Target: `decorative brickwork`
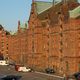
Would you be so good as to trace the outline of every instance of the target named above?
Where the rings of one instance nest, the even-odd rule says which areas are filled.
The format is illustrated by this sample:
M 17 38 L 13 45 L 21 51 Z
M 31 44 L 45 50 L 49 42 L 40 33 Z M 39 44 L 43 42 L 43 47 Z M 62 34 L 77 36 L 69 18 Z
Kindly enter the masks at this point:
M 69 12 L 68 14 L 69 9 L 68 8 L 68 4 L 60 5 L 61 4 L 60 2 L 57 8 L 57 6 L 53 7 L 53 5 L 48 11 L 48 12 L 46 11 L 38 15 L 36 9 L 36 5 L 34 1 L 33 0 L 30 16 L 28 23 L 28 28 L 23 29 L 25 30 L 20 29 L 20 22 L 18 22 L 18 30 L 16 34 L 14 35 L 10 35 L 8 39 L 10 39 L 7 41 L 9 41 L 8 45 L 9 51 L 8 49 L 9 58 L 10 58 L 16 62 L 16 63 L 21 64 L 34 68 L 34 69 L 39 71 L 41 70 L 45 71 L 44 70 L 49 67 L 50 68 L 54 68 L 54 69 L 57 73 L 66 74 L 71 74 L 75 72 L 80 71 L 80 50 L 79 52 L 80 44 L 80 19 L 70 19 L 69 16 Z M 64 8 L 66 9 L 63 9 Z

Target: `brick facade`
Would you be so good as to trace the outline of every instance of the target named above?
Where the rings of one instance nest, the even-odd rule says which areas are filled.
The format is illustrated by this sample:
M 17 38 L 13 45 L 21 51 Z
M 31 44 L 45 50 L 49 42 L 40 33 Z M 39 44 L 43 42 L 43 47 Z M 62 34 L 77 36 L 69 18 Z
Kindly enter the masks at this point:
M 27 29 L 26 27 L 24 31 L 20 28 L 20 22 L 18 22 L 18 30 L 16 34 L 14 35 L 9 35 L 8 42 L 8 53 L 9 57 L 17 63 L 26 65 L 40 71 L 41 70 L 45 70 L 45 68 L 51 67 L 49 68 L 54 68 L 56 72 L 62 73 L 71 74 L 75 72 L 80 71 L 80 50 L 79 52 L 80 44 L 80 40 L 79 42 L 80 36 L 80 19 L 70 19 L 68 14 L 66 14 L 66 17 L 68 18 L 65 18 L 63 14 L 61 14 L 57 15 L 57 23 L 55 23 L 55 25 L 52 24 L 51 19 L 49 16 L 50 15 L 50 17 L 53 16 L 53 12 L 51 15 L 49 14 L 45 20 L 40 20 L 36 12 L 35 7 L 35 3 L 33 2 L 32 6 L 29 20 L 28 25 L 29 25 Z M 65 23 L 64 18 L 67 19 L 67 20 Z M 64 13 L 66 12 L 68 11 L 64 11 Z M 68 10 L 67 7 L 66 10 Z
M 7 59 L 8 55 L 8 39 L 7 37 L 8 33 L 7 35 L 8 32 L 4 30 L 3 26 L 1 24 L 0 27 L 0 55 L 1 53 L 4 57 L 4 59 Z

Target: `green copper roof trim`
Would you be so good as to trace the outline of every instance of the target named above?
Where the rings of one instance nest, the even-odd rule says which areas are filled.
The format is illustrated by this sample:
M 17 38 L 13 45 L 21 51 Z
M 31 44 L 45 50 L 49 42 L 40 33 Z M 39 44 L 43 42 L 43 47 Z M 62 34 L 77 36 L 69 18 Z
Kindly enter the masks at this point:
M 80 6 L 79 6 L 73 10 L 69 11 L 70 17 L 71 18 L 75 18 L 79 16 L 80 16 Z
M 53 6 L 53 2 L 49 2 L 39 1 L 34 2 L 36 3 L 37 14 L 38 13 L 39 14 L 45 11 Z M 55 1 L 55 5 L 59 3 L 60 2 L 62 1 L 57 1 L 56 3 Z

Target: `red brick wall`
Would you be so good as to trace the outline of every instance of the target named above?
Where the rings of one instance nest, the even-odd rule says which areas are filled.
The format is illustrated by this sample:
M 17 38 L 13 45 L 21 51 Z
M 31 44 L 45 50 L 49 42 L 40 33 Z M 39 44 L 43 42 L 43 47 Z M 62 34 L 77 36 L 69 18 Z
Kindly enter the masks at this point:
M 9 51 L 9 56 L 18 63 L 21 63 L 34 68 L 37 70 L 43 70 L 48 67 L 53 68 L 57 71 L 55 72 L 61 72 L 62 69 L 62 72 L 66 72 L 70 74 L 74 72 L 75 72 L 79 71 L 79 67 L 80 59 L 79 60 L 80 54 L 80 50 L 79 52 L 80 45 L 79 41 L 80 25 L 78 19 L 77 21 L 75 20 L 70 20 L 67 24 L 63 24 L 62 27 L 62 28 L 58 25 L 54 25 L 56 26 L 48 28 L 46 27 L 36 27 L 32 29 L 33 28 L 28 29 L 24 32 L 21 32 L 16 35 L 12 36 L 9 36 L 8 40 L 9 42 L 8 46 L 9 48 L 8 53 Z
M 57 24 L 53 26 L 49 25 L 46 22 L 45 24 L 47 25 L 43 26 L 42 26 L 41 22 L 38 18 L 35 12 L 33 11 L 30 16 L 28 26 L 29 24 L 28 29 L 25 29 L 25 31 L 18 31 L 16 35 L 10 36 L 8 41 L 9 41 L 8 45 L 9 51 L 8 49 L 9 55 L 9 57 L 18 63 L 23 64 L 24 64 L 35 69 L 36 70 L 43 70 L 48 67 L 53 68 L 57 71 L 56 72 L 72 74 L 73 73 L 79 71 L 79 67 L 80 61 L 79 56 L 80 58 L 80 50 L 79 52 L 80 44 L 80 40 L 79 42 L 80 36 L 80 19 L 78 20 L 74 19 L 76 20 L 68 19 L 70 20 L 66 23 L 62 23 L 62 26 L 61 26 L 58 24 Z
M 7 56 L 7 38 L 6 31 L 3 29 L 1 29 L 0 32 L 0 53 L 2 53 L 5 59 Z

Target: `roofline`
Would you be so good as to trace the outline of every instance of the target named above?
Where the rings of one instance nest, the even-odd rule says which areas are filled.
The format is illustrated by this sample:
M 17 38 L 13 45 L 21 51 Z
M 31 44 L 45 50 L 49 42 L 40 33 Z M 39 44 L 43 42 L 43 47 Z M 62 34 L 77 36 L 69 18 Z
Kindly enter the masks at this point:
M 34 1 L 37 2 L 41 2 L 48 3 L 52 3 L 54 2 L 42 1 Z M 49 7 L 49 8 L 45 10 L 46 11 L 52 7 L 53 6 Z M 37 15 L 39 15 L 44 12 L 43 10 L 42 12 Z
M 48 11 L 51 7 L 52 9 L 52 6 L 47 9 L 43 11 L 38 14 L 39 15 L 45 12 L 46 11 Z
M 53 2 L 43 1 L 34 1 L 37 2 L 43 2 L 47 3 L 51 3 Z
M 52 5 L 51 7 L 42 12 L 42 13 L 38 14 L 39 15 L 49 10 L 49 9 L 53 7 Z M 60 1 L 58 4 L 61 3 Z M 51 1 L 51 3 L 52 3 L 52 2 Z M 57 4 L 56 3 L 56 5 L 57 5 Z

